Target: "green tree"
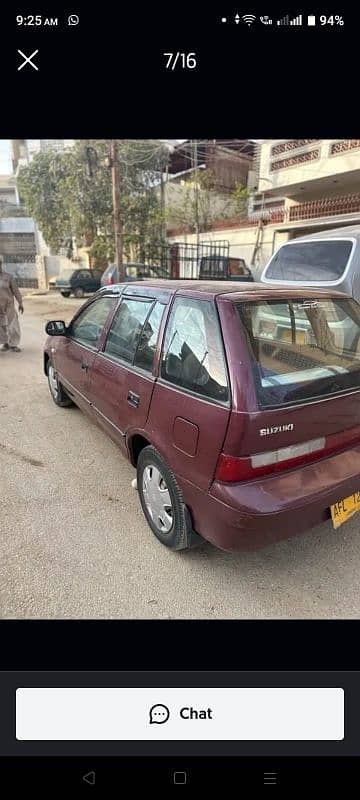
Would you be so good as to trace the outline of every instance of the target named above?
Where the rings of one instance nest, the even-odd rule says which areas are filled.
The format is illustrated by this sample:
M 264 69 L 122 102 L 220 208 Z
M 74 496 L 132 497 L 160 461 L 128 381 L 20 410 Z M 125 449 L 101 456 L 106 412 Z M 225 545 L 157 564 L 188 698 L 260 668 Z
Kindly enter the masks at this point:
M 89 248 L 90 255 L 97 264 L 104 266 L 114 258 L 114 240 L 111 172 L 109 166 L 110 144 L 109 140 L 83 140 L 75 142 L 74 147 L 62 153 L 49 150 L 35 156 L 30 165 L 22 168 L 19 173 L 18 182 L 19 193 L 28 211 L 37 223 L 48 245 L 56 251 L 75 238 L 78 244 Z M 119 140 L 120 207 L 124 230 L 124 247 L 126 258 L 132 252 L 142 253 L 145 247 L 159 239 L 162 219 L 160 204 L 155 188 L 161 173 L 165 168 L 169 152 L 160 141 L 153 140 Z
M 21 168 L 18 178 L 18 188 L 20 196 L 28 211 L 38 224 L 49 246 L 57 250 L 71 237 L 72 233 L 71 221 L 69 215 L 68 205 L 62 191 L 64 183 L 68 175 L 68 154 L 60 154 L 49 150 L 36 156 L 28 167 Z
M 198 227 L 199 232 L 204 232 L 210 230 L 216 221 L 245 215 L 249 193 L 248 189 L 239 184 L 230 192 L 225 192 L 210 169 L 197 169 L 183 187 L 175 187 L 173 203 L 169 202 L 168 217 L 168 222 L 183 225 L 193 231 Z

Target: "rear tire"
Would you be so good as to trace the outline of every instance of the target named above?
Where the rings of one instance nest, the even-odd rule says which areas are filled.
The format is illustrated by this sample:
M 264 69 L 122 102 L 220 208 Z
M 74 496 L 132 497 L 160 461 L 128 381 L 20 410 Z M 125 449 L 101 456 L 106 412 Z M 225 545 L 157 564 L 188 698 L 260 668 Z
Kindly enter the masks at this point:
M 51 396 L 55 404 L 59 407 L 69 407 L 75 404 L 73 402 L 70 398 L 65 391 L 62 385 L 58 379 L 56 371 L 50 359 L 49 359 L 47 367 L 48 384 Z
M 74 296 L 79 299 L 83 297 L 84 295 L 84 289 L 80 287 L 77 287 L 74 291 Z
M 147 446 L 140 453 L 137 464 L 137 485 L 143 512 L 151 529 L 160 542 L 171 550 L 183 550 L 192 547 L 194 543 L 190 521 L 190 516 L 184 504 L 180 488 L 173 473 L 153 446 Z
M 61 295 L 66 298 L 70 297 L 71 292 L 67 291 L 61 291 Z

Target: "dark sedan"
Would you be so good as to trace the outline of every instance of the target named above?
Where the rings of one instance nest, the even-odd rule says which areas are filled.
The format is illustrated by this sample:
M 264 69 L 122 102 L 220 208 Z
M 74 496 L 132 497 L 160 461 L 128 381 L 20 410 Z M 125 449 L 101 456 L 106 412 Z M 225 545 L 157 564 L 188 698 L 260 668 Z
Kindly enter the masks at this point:
M 63 297 L 69 297 L 72 293 L 76 298 L 80 298 L 87 294 L 93 293 L 100 289 L 102 273 L 98 270 L 84 269 L 65 269 L 56 280 L 56 285 Z

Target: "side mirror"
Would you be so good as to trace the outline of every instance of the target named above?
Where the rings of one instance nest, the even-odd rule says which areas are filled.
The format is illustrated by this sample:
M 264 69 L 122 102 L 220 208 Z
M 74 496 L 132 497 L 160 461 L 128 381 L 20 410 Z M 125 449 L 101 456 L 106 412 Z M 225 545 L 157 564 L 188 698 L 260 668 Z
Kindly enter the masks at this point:
M 66 335 L 66 326 L 64 321 L 60 321 L 50 321 L 46 323 L 45 329 L 46 333 L 50 336 L 62 336 Z

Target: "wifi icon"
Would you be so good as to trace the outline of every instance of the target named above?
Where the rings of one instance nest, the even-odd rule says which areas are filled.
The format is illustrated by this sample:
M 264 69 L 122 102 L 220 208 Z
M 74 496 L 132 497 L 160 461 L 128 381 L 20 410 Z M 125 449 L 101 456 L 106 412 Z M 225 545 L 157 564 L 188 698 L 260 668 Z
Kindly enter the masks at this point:
M 251 14 L 246 14 L 242 16 L 243 21 L 249 26 L 251 26 L 256 19 L 256 16 Z

